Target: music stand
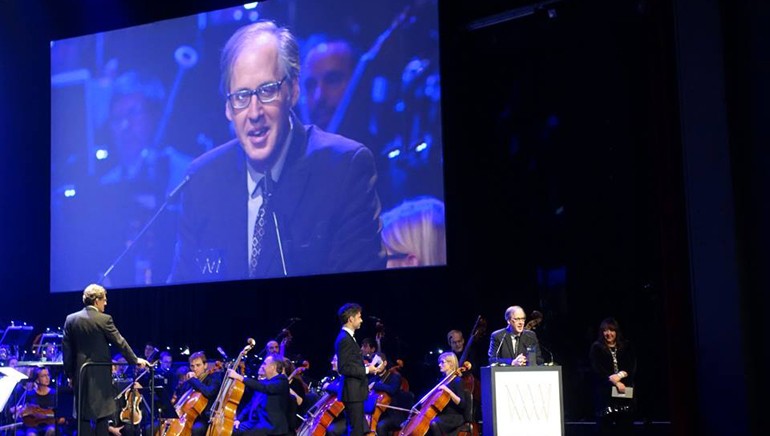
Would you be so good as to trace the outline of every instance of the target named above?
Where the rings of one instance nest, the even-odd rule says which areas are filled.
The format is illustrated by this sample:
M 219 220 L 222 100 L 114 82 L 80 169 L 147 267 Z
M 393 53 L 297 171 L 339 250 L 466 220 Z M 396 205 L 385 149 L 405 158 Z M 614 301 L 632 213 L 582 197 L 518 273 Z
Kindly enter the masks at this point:
M 11 347 L 15 347 L 15 357 L 22 358 L 19 355 L 19 350 L 24 348 L 24 347 L 28 342 L 33 332 L 33 327 L 25 325 L 22 326 L 10 325 L 2 332 L 2 336 L 0 336 L 0 348 L 5 348 L 10 351 Z M 8 357 L 12 356 L 10 353 Z
M 0 367 L 0 410 L 3 410 L 14 389 L 18 382 L 28 378 L 27 376 L 11 367 Z

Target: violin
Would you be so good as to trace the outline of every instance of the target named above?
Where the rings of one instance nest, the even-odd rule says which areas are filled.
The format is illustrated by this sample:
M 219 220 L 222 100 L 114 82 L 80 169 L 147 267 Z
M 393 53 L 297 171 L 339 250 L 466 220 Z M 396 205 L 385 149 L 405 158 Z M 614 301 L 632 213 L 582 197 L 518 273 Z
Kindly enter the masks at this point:
M 442 389 L 442 386 L 448 386 L 450 382 L 471 368 L 471 364 L 466 361 L 463 365 L 448 375 L 432 389 L 417 403 L 413 406 L 410 413 L 410 417 L 407 422 L 399 433 L 399 436 L 423 436 L 427 434 L 431 422 L 447 405 L 451 401 L 451 397 L 447 392 Z M 419 412 L 415 409 L 420 406 Z
M 243 395 L 245 387 L 243 381 L 233 379 L 227 376 L 225 380 L 221 385 L 220 390 L 211 408 L 210 424 L 207 431 L 207 436 L 230 436 L 233 430 L 236 412 Z M 248 338 L 246 346 L 241 351 L 231 368 L 243 368 L 240 364 L 249 351 L 257 344 L 253 338 Z
M 142 399 L 137 387 L 136 384 L 138 380 L 150 371 L 146 369 L 138 376 L 137 376 L 133 383 L 123 391 L 122 395 L 126 399 L 126 404 L 120 412 L 120 418 L 122 422 L 137 425 L 142 421 L 142 412 L 140 406 Z

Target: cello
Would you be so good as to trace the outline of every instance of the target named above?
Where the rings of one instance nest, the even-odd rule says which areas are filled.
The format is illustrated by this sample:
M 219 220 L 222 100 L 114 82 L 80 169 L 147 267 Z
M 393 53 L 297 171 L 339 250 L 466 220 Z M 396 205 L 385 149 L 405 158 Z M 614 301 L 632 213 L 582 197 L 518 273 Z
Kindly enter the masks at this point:
M 344 409 L 344 405 L 338 397 L 337 390 L 340 378 L 331 383 L 335 384 L 327 388 L 327 391 L 322 398 L 317 401 L 307 412 L 307 418 L 297 431 L 297 436 L 322 436 L 326 435 L 328 426 L 341 414 Z
M 208 399 L 200 392 L 190 388 L 175 402 L 175 410 L 179 418 L 170 420 L 161 428 L 159 428 L 158 433 L 163 436 L 191 436 L 193 425 L 198 417 L 203 413 L 208 403 Z M 222 369 L 218 362 L 212 369 L 205 372 L 200 378 L 201 382 L 209 375 Z
M 244 382 L 226 377 L 214 402 L 211 409 L 211 415 L 207 432 L 207 436 L 230 436 L 233 430 L 236 412 L 239 404 L 244 392 Z M 255 340 L 252 338 L 248 338 L 247 343 L 231 366 L 232 369 L 241 368 L 240 364 L 242 360 L 246 355 L 255 345 Z
M 371 391 L 375 383 L 372 382 L 369 388 L 372 395 L 376 396 L 375 408 L 371 416 L 366 416 L 370 424 L 370 431 L 376 433 L 377 425 L 381 416 L 389 405 L 391 404 L 392 400 L 391 396 L 387 392 L 377 391 Z M 397 359 L 397 364 L 388 370 L 386 374 L 379 380 L 384 383 L 393 373 L 397 373 L 403 366 L 403 362 L 401 359 Z
M 451 399 L 450 395 L 441 388 L 443 386 L 448 386 L 450 382 L 471 368 L 471 364 L 466 361 L 463 365 L 447 375 L 419 401 L 413 406 L 410 413 L 410 417 L 399 433 L 399 436 L 423 436 L 427 434 L 431 422 L 447 405 Z M 420 410 L 415 409 L 421 405 Z

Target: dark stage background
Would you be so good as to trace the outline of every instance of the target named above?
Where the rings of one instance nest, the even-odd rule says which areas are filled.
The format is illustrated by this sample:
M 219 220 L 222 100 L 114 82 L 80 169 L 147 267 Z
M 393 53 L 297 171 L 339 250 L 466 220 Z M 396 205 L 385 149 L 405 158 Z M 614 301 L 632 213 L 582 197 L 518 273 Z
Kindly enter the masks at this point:
M 362 303 L 366 321 L 359 338 L 374 335 L 370 314 L 381 318 L 386 328 L 385 352 L 405 359 L 405 373 L 418 395 L 434 384 L 437 372 L 432 350 L 446 346 L 446 331 L 457 327 L 467 334 L 479 314 L 487 319 L 490 331 L 502 327 L 504 308 L 515 303 L 546 315 L 538 335 L 564 369 L 564 411 L 569 421 L 592 420 L 587 377 L 587 353 L 602 318 L 615 315 L 638 350 L 640 420 L 673 422 L 674 434 L 708 434 L 733 428 L 717 411 L 736 417 L 738 434 L 760 422 L 750 399 L 756 392 L 741 381 L 756 374 L 754 363 L 767 352 L 746 345 L 766 342 L 767 322 L 758 315 L 767 302 L 762 271 L 770 239 L 762 228 L 767 190 L 765 129 L 759 126 L 769 100 L 754 97 L 767 94 L 767 77 L 751 67 L 768 56 L 756 34 L 768 10 L 751 2 L 594 1 L 548 2 L 499 2 L 444 2 L 440 5 L 445 193 L 448 233 L 448 266 L 426 269 L 111 291 L 107 310 L 137 352 L 147 342 L 214 353 L 218 344 L 234 356 L 249 336 L 261 346 L 294 316 L 302 319 L 290 328 L 294 337 L 290 354 L 299 352 L 311 362 L 310 376 L 324 375 L 338 326 L 334 312 L 342 303 L 352 300 Z M 219 8 L 236 2 L 192 1 L 178 6 L 146 1 L 27 2 L 0 0 L 0 183 L 0 263 L 0 325 L 25 321 L 40 330 L 60 327 L 66 314 L 81 307 L 78 293 L 49 294 L 49 40 L 100 31 Z M 724 253 L 724 240 L 730 258 L 698 263 L 698 254 Z M 711 388 L 731 399 L 730 404 L 711 405 Z M 698 53 L 726 53 L 706 66 Z M 683 36 L 682 29 L 714 37 L 703 41 Z M 702 113 L 716 113 L 722 124 L 703 121 Z M 726 89 L 727 103 L 714 91 L 713 82 Z M 478 341 L 483 351 L 489 342 L 487 335 Z M 701 132 L 695 139 L 679 130 Z M 712 364 L 720 356 L 728 363 Z

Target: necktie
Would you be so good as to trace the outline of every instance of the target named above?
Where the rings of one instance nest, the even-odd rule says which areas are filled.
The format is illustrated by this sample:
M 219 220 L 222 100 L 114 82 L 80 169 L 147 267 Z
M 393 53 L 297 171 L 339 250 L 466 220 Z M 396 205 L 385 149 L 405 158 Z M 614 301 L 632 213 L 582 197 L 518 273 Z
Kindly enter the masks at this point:
M 519 335 L 515 335 L 514 337 L 513 335 L 513 343 L 514 357 L 518 355 L 518 346 L 520 341 L 520 337 Z
M 250 262 L 250 277 L 255 277 L 258 263 L 262 248 L 262 242 L 265 232 L 265 217 L 266 213 L 267 197 L 264 193 L 264 188 L 263 191 L 263 200 L 256 217 L 253 234 L 252 235 Z M 258 186 L 258 188 L 263 186 L 264 178 Z

